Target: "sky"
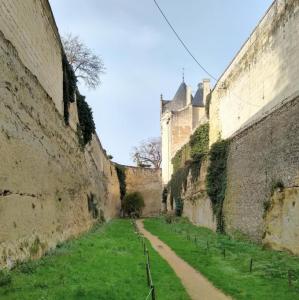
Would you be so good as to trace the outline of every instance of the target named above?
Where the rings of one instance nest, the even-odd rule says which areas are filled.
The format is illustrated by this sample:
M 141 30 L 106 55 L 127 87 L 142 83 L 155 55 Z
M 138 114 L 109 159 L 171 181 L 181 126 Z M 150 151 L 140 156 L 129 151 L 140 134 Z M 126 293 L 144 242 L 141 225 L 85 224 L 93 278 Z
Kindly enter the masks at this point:
M 182 80 L 182 69 L 185 68 L 185 81 L 195 93 L 198 82 L 207 76 L 185 51 L 157 9 L 153 0 L 50 0 L 51 5 L 58 28 L 61 35 L 69 33 L 79 36 L 84 43 L 103 59 L 107 71 L 102 77 L 102 84 L 95 90 L 89 90 L 83 85 L 79 86 L 81 93 L 85 95 L 88 102 L 92 107 L 98 135 L 108 154 L 112 155 L 114 161 L 124 164 L 133 164 L 131 158 L 132 148 L 148 138 L 160 136 L 160 93 L 167 100 L 172 99 Z M 157 0 L 169 20 L 197 59 L 217 79 L 223 72 L 271 4 L 273 0 L 175 0 Z

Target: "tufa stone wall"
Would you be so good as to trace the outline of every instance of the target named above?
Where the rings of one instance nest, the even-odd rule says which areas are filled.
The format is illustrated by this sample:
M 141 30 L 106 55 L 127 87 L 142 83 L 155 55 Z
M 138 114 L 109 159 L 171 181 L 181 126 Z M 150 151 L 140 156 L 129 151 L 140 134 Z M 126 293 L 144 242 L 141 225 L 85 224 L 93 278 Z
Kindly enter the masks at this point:
M 287 250 L 299 255 L 299 245 L 298 240 L 299 236 L 299 187 L 294 187 L 292 188 L 277 189 L 272 196 L 270 201 L 269 206 L 264 216 L 265 220 L 265 232 L 263 242 L 266 245 L 277 250 Z
M 292 100 L 295 94 L 299 89 L 299 45 L 298 41 L 299 29 L 299 0 L 276 0 L 272 5 L 264 17 L 220 78 L 213 91 L 210 108 L 210 144 L 213 144 L 220 137 L 225 139 L 231 136 L 239 130 L 241 130 L 259 120 L 274 110 L 284 101 Z
M 90 228 L 98 220 L 104 218 L 109 219 L 118 215 L 120 208 L 119 184 L 114 167 L 106 156 L 96 136 L 83 152 L 79 145 L 77 134 L 72 128 L 66 126 L 57 102 L 62 94 L 62 80 L 61 57 L 58 47 L 59 42 L 49 40 L 44 47 L 49 49 L 45 52 L 41 52 L 41 62 L 34 49 L 30 50 L 35 45 L 32 40 L 25 39 L 23 48 L 18 45 L 23 38 L 16 38 L 20 35 L 33 34 L 36 39 L 40 36 L 41 41 L 51 35 L 48 16 L 50 12 L 41 7 L 44 1 L 26 1 L 1 1 L 0 36 L 0 195 L 0 265 L 10 267 L 18 260 L 24 260 L 30 257 L 37 258 L 61 241 L 76 236 Z M 22 22 L 14 25 L 22 27 L 21 31 L 18 27 L 10 28 L 9 16 L 3 15 L 3 9 L 14 8 L 14 18 L 19 18 Z M 2 29 L 9 30 L 12 42 L 3 34 Z M 28 65 L 30 52 L 36 64 Z M 36 23 L 31 34 L 29 25 L 31 21 Z M 60 62 L 48 68 L 51 60 Z M 39 42 L 36 46 L 36 51 L 39 51 Z M 41 18 L 46 23 L 41 25 Z M 51 84 L 52 78 L 56 83 Z M 24 12 L 20 9 L 24 5 Z M 14 48 L 14 43 L 19 46 Z
M 160 169 L 142 168 L 137 167 L 125 166 L 126 180 L 126 189 L 127 193 L 135 192 L 139 192 L 143 195 L 145 204 L 142 215 L 146 217 L 160 214 L 162 202 L 161 201 L 162 190 L 161 171 Z
M 57 28 L 49 4 L 47 0 L 20 0 L 14 1 L 0 0 L 0 29 L 4 35 L 14 46 L 18 53 L 20 58 L 23 63 L 39 81 L 47 93 L 53 100 L 59 112 L 63 115 L 62 73 L 61 48 L 61 44 Z
M 261 241 L 266 234 L 265 242 L 276 247 L 286 248 L 298 253 L 299 238 L 292 240 L 298 233 L 297 221 L 299 217 L 297 209 L 298 193 L 291 193 L 292 189 L 299 186 L 299 98 L 298 96 L 260 121 L 233 137 L 230 146 L 227 164 L 227 187 L 224 205 L 225 225 L 228 232 L 240 231 L 257 241 Z M 280 183 L 284 184 L 286 191 L 280 201 L 273 199 L 273 204 L 269 203 L 273 188 Z M 271 204 L 270 216 L 267 218 L 267 208 Z M 276 235 L 278 230 L 281 235 Z
M 213 213 L 212 205 L 211 201 L 206 192 L 206 188 L 205 181 L 207 170 L 208 164 L 208 160 L 203 160 L 201 164 L 199 174 L 197 178 L 193 178 L 190 170 L 187 180 L 186 188 L 184 188 L 181 196 L 184 204 L 183 209 L 183 216 L 188 218 L 193 224 L 209 228 L 216 231 L 216 219 Z

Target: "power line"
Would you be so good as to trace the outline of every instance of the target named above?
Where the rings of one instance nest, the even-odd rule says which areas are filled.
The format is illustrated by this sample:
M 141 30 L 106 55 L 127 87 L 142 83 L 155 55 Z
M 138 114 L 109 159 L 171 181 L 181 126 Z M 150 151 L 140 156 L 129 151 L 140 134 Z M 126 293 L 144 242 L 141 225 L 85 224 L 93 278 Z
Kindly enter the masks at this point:
M 167 23 L 169 25 L 173 32 L 176 36 L 182 45 L 188 53 L 202 70 L 213 79 L 217 82 L 217 79 L 201 64 L 195 57 L 191 52 L 187 46 L 179 35 L 171 24 L 169 20 L 167 18 L 163 11 L 158 4 L 156 0 L 153 0 L 158 9 Z
M 156 0 L 153 0 L 156 6 L 167 23 L 184 48 L 197 64 L 204 72 L 217 82 L 220 83 L 225 84 L 219 80 L 218 80 L 201 64 L 195 57 L 192 53 L 179 35 L 174 28 L 168 19 L 163 11 L 160 7 Z M 235 98 L 241 102 L 242 103 L 246 103 L 253 106 L 258 107 L 260 107 L 259 106 L 250 102 L 244 101 L 238 96 L 232 92 L 230 93 L 235 96 Z

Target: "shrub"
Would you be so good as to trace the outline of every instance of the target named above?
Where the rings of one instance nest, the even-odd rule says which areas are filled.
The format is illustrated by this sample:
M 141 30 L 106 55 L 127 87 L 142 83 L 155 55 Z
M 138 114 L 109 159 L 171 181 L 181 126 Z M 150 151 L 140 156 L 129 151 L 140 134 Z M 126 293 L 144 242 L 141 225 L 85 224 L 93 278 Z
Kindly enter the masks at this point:
M 129 216 L 135 216 L 140 217 L 143 209 L 145 205 L 144 204 L 144 200 L 142 195 L 138 192 L 132 192 L 134 193 L 130 193 L 126 194 L 123 200 L 123 209 L 125 214 Z
M 207 192 L 212 202 L 213 207 L 213 211 L 216 216 L 217 220 L 217 231 L 224 233 L 224 221 L 222 212 L 224 197 L 225 199 L 226 185 L 227 184 L 226 171 L 227 159 L 229 146 L 229 142 L 227 140 L 223 140 L 213 144 L 210 151 L 209 156 L 210 160 L 210 164 L 208 168 L 206 180 L 206 184 Z
M 11 284 L 12 280 L 11 276 L 9 272 L 4 270 L 0 270 L 0 286 L 5 286 Z

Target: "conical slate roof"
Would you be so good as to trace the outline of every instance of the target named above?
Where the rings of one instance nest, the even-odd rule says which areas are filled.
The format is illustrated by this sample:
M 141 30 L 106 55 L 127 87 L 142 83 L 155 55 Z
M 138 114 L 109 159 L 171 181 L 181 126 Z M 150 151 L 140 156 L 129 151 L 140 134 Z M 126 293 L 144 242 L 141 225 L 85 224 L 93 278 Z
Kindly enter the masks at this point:
M 204 107 L 203 96 L 203 88 L 202 84 L 199 84 L 198 87 L 198 89 L 192 101 L 193 106 Z
M 173 99 L 174 100 L 168 101 L 162 100 L 162 112 L 167 111 L 175 111 L 179 110 L 187 105 L 188 99 L 188 88 L 185 82 L 183 81 L 180 85 Z M 191 101 L 193 101 L 193 98 L 191 94 Z
M 173 101 L 177 102 L 178 103 L 182 103 L 184 107 L 185 106 L 187 101 L 187 84 L 186 86 L 185 82 L 182 82 L 177 91 L 173 99 Z

